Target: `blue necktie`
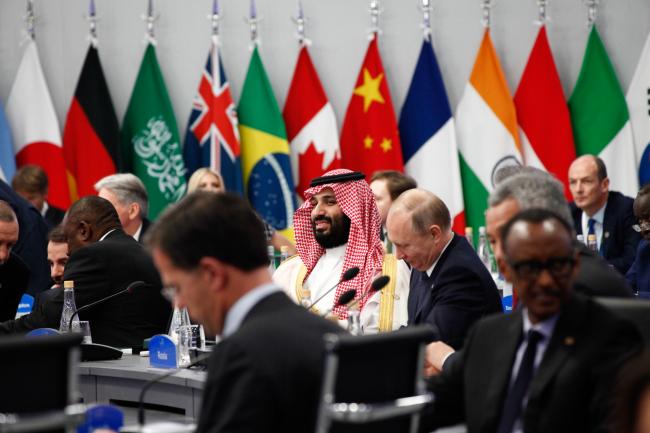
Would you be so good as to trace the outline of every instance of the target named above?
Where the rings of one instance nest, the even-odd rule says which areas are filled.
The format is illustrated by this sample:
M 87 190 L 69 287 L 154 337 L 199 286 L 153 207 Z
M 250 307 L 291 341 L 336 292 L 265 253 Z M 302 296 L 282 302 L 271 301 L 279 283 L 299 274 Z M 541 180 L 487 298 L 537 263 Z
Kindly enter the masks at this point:
M 497 433 L 511 433 L 515 422 L 519 418 L 522 411 L 523 401 L 534 373 L 534 363 L 536 356 L 538 342 L 544 338 L 543 334 L 531 329 L 528 333 L 528 342 L 514 382 L 512 387 L 508 393 L 504 404 L 500 421 L 497 431 Z
M 596 235 L 595 226 L 596 220 L 592 218 L 589 218 L 588 221 L 588 229 L 587 236 L 592 235 Z

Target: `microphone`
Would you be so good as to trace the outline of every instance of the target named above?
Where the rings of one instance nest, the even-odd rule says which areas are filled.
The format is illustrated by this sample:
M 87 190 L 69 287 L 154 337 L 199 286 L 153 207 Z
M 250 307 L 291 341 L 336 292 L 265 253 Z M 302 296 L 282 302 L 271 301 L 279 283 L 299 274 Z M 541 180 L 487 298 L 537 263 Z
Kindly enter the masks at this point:
M 68 332 L 71 332 L 72 324 L 74 318 L 81 312 L 91 308 L 97 305 L 105 302 L 113 298 L 121 295 L 127 293 L 131 293 L 135 288 L 146 285 L 146 283 L 142 281 L 136 281 L 131 283 L 124 289 L 120 291 L 98 300 L 80 307 L 74 311 L 70 318 L 68 325 Z
M 159 382 L 164 379 L 177 373 L 181 370 L 178 369 L 174 369 L 153 379 L 149 381 L 143 386 L 139 396 L 138 403 L 138 423 L 141 431 L 145 423 L 144 398 L 147 392 L 154 384 Z M 189 368 L 201 363 L 208 359 L 211 355 L 211 353 L 207 353 L 197 357 L 194 361 L 189 364 L 186 368 L 190 369 Z
M 358 267 L 353 267 L 346 270 L 343 274 L 340 280 L 333 286 L 324 293 L 307 307 L 308 310 L 314 306 L 328 294 L 337 287 L 340 283 L 351 280 L 357 276 L 360 270 Z
M 329 308 L 325 313 L 320 316 L 325 317 L 332 312 L 335 307 L 346 305 L 352 301 L 356 295 L 357 292 L 356 289 L 349 289 L 340 296 L 338 300 L 333 307 Z
M 356 301 L 348 307 L 352 307 L 356 305 L 363 300 L 374 294 L 374 293 L 383 289 L 390 281 L 390 277 L 386 275 L 381 275 L 372 281 L 370 288 L 366 294 Z

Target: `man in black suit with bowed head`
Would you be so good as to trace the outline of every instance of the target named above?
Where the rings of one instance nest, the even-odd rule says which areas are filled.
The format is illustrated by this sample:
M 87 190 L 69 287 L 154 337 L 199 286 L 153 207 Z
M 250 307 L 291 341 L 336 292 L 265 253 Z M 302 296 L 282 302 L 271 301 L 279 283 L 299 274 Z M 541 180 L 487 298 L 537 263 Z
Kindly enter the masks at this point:
M 86 196 L 72 205 L 63 221 L 63 228 L 68 244 L 70 257 L 65 267 L 63 280 L 74 280 L 75 292 L 75 303 L 78 308 L 122 290 L 135 281 L 144 281 L 146 285 L 134 289 L 131 293 L 122 295 L 80 313 L 80 319 L 90 321 L 93 342 L 118 347 L 141 347 L 144 339 L 165 331 L 171 311 L 170 305 L 162 296 L 160 278 L 151 258 L 140 244 L 122 230 L 116 211 L 110 201 L 94 196 Z M 0 333 L 23 332 L 42 327 L 58 328 L 63 304 L 63 290 L 55 287 L 56 292 L 35 311 L 14 321 L 0 323 Z
M 520 213 L 508 222 L 501 233 L 506 265 L 505 275 L 519 293 L 523 307 L 508 315 L 490 317 L 478 322 L 469 334 L 466 344 L 452 363 L 445 364 L 442 374 L 432 379 L 430 387 L 436 396 L 436 401 L 423 418 L 422 431 L 430 431 L 437 427 L 465 422 L 469 432 L 526 433 L 538 432 L 573 433 L 607 431 L 611 385 L 620 366 L 642 348 L 641 337 L 633 324 L 617 317 L 591 299 L 572 292 L 572 283 L 579 267 L 579 255 L 573 245 L 571 226 L 561 217 L 547 210 L 531 209 Z
M 582 234 L 586 242 L 588 234 L 592 233 L 596 235 L 598 250 L 601 256 L 624 276 L 632 264 L 635 257 L 637 246 L 642 237 L 631 228 L 636 222 L 633 211 L 633 199 L 618 192 L 609 190 L 609 180 L 604 162 L 598 157 L 591 155 L 585 155 L 576 159 L 570 166 L 568 175 L 570 188 L 574 201 L 571 205 L 571 210 L 577 234 Z
M 167 209 L 150 229 L 145 241 L 152 249 L 154 259 L 166 286 L 175 287 L 178 306 L 187 307 L 192 319 L 203 324 L 209 334 L 220 334 L 223 338 L 211 355 L 196 432 L 211 432 L 301 433 L 314 431 L 321 378 L 324 348 L 323 334 L 343 331 L 336 325 L 312 314 L 289 299 L 278 286 L 273 283 L 269 272 L 263 223 L 245 200 L 234 195 L 197 192 L 186 197 L 177 204 Z
M 468 330 L 475 321 L 486 315 L 502 312 L 500 297 L 492 277 L 465 238 L 455 235 L 451 230 L 451 219 L 447 206 L 433 193 L 420 189 L 411 189 L 401 194 L 391 206 L 387 220 L 388 234 L 396 249 L 397 258 L 405 260 L 412 268 L 408 306 L 408 325 L 427 323 L 432 326 L 438 339 L 457 349 L 461 346 Z
M 0 320 L 6 320 L 15 318 L 17 308 L 22 294 L 26 292 L 29 278 L 29 269 L 22 259 L 12 251 L 19 238 L 19 224 L 15 213 L 7 202 L 0 200 Z

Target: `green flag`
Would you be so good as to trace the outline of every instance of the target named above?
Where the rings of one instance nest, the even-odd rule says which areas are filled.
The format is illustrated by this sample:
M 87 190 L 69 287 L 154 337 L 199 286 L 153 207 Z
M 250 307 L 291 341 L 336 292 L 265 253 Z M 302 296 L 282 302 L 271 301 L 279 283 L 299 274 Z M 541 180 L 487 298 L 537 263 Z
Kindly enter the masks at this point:
M 177 201 L 184 195 L 186 188 L 185 171 L 178 130 L 172 107 L 156 57 L 155 47 L 148 43 L 124 119 L 121 135 L 123 162 L 122 171 L 132 172 L 142 180 L 147 190 L 149 201 L 149 219 L 155 219 L 162 210 L 169 204 Z
M 242 169 L 244 176 L 245 190 L 252 205 L 268 224 L 280 230 L 287 229 L 292 225 L 295 202 L 294 187 L 290 163 L 289 148 L 284 122 L 256 46 L 252 54 L 238 108 L 239 127 L 241 139 Z
M 613 67 L 595 25 L 590 33 L 580 73 L 573 92 L 568 102 L 573 128 L 577 155 L 593 154 L 599 156 L 606 163 L 611 188 L 627 195 L 635 196 L 638 189 L 635 153 L 629 115 L 625 98 Z

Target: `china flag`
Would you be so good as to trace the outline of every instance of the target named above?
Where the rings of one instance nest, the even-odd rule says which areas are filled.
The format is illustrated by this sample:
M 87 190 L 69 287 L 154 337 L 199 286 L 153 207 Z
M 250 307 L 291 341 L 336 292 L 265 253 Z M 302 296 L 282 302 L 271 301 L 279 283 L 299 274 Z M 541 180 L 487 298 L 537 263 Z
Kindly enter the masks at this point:
M 403 161 L 397 123 L 383 67 L 377 45 L 377 35 L 374 36 L 370 43 L 346 112 L 341 134 L 342 165 L 346 168 L 363 172 L 369 177 L 375 170 L 394 170 L 403 171 Z

